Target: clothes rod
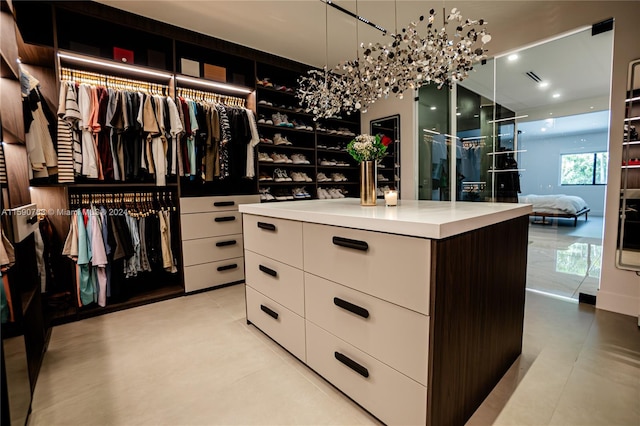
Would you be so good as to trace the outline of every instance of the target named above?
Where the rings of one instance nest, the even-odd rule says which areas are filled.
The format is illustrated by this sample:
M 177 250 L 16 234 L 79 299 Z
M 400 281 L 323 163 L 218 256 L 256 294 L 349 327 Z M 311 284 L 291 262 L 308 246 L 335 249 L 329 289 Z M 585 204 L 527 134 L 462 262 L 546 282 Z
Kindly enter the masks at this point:
M 224 83 L 219 83 L 211 81 L 206 81 L 199 79 L 192 78 L 183 76 L 176 76 L 176 80 L 192 84 L 217 88 L 225 90 L 237 92 L 247 94 L 251 93 L 253 90 Z
M 135 66 L 115 63 L 111 61 L 98 59 L 79 55 L 59 52 L 58 57 L 67 61 L 83 63 L 95 65 L 97 66 L 110 68 L 128 72 L 150 75 L 167 79 L 167 80 L 172 78 L 172 74 L 148 70 Z

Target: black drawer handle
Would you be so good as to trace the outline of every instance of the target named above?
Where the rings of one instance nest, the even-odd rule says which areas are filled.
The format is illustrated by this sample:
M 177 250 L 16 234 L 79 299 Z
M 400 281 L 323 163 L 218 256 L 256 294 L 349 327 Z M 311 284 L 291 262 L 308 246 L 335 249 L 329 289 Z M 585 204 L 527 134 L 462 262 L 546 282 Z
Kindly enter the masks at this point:
M 224 271 L 228 270 L 235 269 L 239 266 L 236 264 L 231 264 L 227 265 L 221 266 L 217 268 L 217 271 Z
M 335 305 L 353 313 L 360 316 L 364 318 L 369 318 L 369 311 L 364 308 L 334 296 L 333 300 Z
M 264 312 L 273 318 L 277 320 L 279 315 L 278 313 L 263 305 L 260 306 L 260 307 L 263 312 Z
M 34 224 L 39 221 L 37 216 L 34 216 L 26 220 L 27 224 L 33 225 Z
M 214 202 L 214 207 L 219 207 L 234 206 L 236 202 L 232 201 L 222 201 L 220 202 Z
M 257 222 L 257 224 L 258 228 L 259 228 L 271 231 L 276 231 L 276 227 L 274 224 L 262 222 Z
M 344 247 L 363 251 L 367 251 L 369 247 L 367 243 L 368 242 L 333 236 L 333 244 Z
M 216 217 L 215 220 L 214 218 L 215 222 L 224 222 L 237 220 L 235 216 L 225 216 L 223 217 Z
M 367 378 L 369 377 L 369 373 L 367 369 L 363 366 L 344 355 L 338 352 L 333 352 L 336 359 L 345 365 L 364 377 Z
M 221 241 L 216 243 L 216 246 L 219 247 L 229 246 L 237 244 L 237 241 L 235 240 L 230 240 L 228 241 Z
M 277 277 L 277 271 L 274 270 L 262 265 L 259 265 L 259 270 L 271 276 L 276 277 Z

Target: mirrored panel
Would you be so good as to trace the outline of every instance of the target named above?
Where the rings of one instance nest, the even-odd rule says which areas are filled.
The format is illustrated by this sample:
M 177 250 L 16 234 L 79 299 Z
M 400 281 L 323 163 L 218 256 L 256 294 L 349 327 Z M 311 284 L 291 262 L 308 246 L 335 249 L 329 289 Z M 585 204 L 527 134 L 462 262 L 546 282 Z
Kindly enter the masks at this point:
M 377 170 L 378 174 L 377 179 L 377 198 L 384 198 L 384 192 L 388 190 L 396 190 L 400 195 L 400 114 L 377 119 L 370 121 L 370 135 L 380 135 L 383 143 L 387 146 L 387 152 L 385 157 L 378 163 Z
M 640 138 L 638 134 L 640 127 L 640 59 L 630 63 L 627 97 L 625 101 L 625 115 L 623 141 L 623 152 L 621 170 L 620 211 L 618 233 L 618 246 L 616 264 L 617 268 L 639 271 L 640 267 Z

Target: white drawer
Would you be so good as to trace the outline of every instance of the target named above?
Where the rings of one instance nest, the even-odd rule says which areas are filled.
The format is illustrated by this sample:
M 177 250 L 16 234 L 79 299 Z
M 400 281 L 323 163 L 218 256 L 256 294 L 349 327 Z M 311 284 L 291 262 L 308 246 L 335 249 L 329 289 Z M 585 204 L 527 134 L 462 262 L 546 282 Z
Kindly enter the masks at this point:
M 303 224 L 304 243 L 304 270 L 319 276 L 427 315 L 429 314 L 430 275 L 431 253 L 431 240 L 383 233 L 308 223 Z
M 244 242 L 245 249 L 250 250 L 254 252 L 285 263 L 296 268 L 302 269 L 303 265 L 302 242 L 302 222 L 253 215 L 247 214 L 243 214 Z
M 245 253 L 245 266 L 246 284 L 298 314 L 304 317 L 304 280 L 303 271 L 266 257 L 247 250 Z
M 305 273 L 305 318 L 370 355 L 426 386 L 427 386 L 428 364 L 429 317 L 373 297 L 327 280 Z
M 209 212 L 218 211 L 238 210 L 238 204 L 259 203 L 260 199 L 259 195 L 236 195 L 234 196 L 221 196 L 199 197 L 184 197 L 180 199 L 181 214 L 188 213 Z
M 240 257 L 221 261 L 184 267 L 185 289 L 186 293 L 216 286 L 244 280 L 244 266 L 243 257 Z
M 185 214 L 181 214 L 181 220 L 182 240 L 186 240 L 226 235 L 241 234 L 242 230 L 241 213 L 234 211 L 226 212 L 201 213 Z
M 235 234 L 233 235 L 205 238 L 183 241 L 183 257 L 185 266 L 189 266 L 244 256 L 243 245 L 243 238 L 242 234 Z
M 9 234 L 8 238 L 15 244 L 19 243 L 32 233 L 38 228 L 37 209 L 37 204 L 28 204 L 16 208 L 10 209 L 5 213 L 11 217 L 11 227 L 9 230 Z
M 253 289 L 249 286 L 245 286 L 246 290 L 247 319 L 299 359 L 305 362 L 305 322 L 303 318 L 257 291 Z
M 427 388 L 352 346 L 310 322 L 306 320 L 306 332 L 307 364 L 314 370 L 385 423 L 391 425 L 417 425 L 426 423 L 427 405 Z M 351 367 L 344 364 L 351 363 Z

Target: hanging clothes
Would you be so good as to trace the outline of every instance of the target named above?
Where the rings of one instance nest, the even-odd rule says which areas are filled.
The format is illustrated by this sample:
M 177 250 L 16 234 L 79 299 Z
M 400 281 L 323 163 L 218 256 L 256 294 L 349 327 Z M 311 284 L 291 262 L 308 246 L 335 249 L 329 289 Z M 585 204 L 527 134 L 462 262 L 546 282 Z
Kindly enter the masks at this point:
M 55 120 L 39 90 L 39 81 L 21 66 L 19 68 L 20 75 L 25 136 L 25 143 L 27 150 L 27 154 L 30 165 L 29 170 L 29 178 L 40 178 L 52 176 L 58 173 L 58 159 L 55 146 L 53 142 L 54 138 L 52 130 Z

